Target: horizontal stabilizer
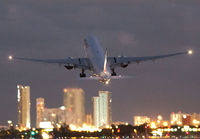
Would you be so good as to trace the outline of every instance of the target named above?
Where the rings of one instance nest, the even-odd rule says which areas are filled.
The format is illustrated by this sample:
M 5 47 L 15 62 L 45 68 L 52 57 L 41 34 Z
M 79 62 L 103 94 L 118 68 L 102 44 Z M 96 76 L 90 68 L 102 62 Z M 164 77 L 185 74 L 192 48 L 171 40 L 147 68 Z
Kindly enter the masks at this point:
M 136 77 L 134 76 L 125 76 L 120 75 L 116 76 L 111 76 L 110 80 L 111 79 L 131 79 Z M 99 77 L 91 76 L 89 77 L 79 78 L 79 80 L 98 80 L 102 79 Z

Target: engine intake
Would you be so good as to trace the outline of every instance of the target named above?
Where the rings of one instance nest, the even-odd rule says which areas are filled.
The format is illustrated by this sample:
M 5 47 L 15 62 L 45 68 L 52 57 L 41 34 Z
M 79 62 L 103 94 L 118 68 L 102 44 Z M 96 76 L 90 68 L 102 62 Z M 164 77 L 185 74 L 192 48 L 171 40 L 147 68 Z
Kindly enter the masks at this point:
M 64 67 L 69 70 L 73 69 L 75 67 L 72 65 L 65 65 Z
M 121 67 L 124 68 L 126 68 L 128 65 L 128 63 L 121 63 Z

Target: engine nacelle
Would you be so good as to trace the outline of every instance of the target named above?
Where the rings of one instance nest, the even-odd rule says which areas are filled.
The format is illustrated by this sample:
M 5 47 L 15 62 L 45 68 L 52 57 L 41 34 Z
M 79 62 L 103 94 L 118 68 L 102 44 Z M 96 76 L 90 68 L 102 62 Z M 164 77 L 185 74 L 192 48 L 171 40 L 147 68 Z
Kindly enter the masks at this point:
M 119 65 L 123 68 L 126 68 L 128 65 L 128 63 L 121 63 L 121 65 Z
M 69 70 L 73 69 L 75 67 L 72 65 L 65 65 L 64 67 Z

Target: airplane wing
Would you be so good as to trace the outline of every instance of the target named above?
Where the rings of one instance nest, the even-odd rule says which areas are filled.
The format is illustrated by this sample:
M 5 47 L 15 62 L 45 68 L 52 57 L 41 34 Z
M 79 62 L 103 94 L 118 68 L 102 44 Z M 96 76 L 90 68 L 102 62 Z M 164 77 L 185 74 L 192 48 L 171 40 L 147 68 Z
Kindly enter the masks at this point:
M 88 58 L 72 58 L 70 57 L 62 59 L 43 59 L 27 58 L 17 57 L 9 56 L 10 61 L 11 60 L 15 59 L 13 60 L 21 60 L 25 61 L 38 62 L 43 63 L 56 64 L 63 65 L 67 68 L 70 69 L 74 68 L 78 68 L 86 70 L 90 70 L 91 69 L 90 62 Z
M 163 55 L 153 56 L 137 57 L 123 57 L 125 56 L 119 57 L 108 57 L 108 62 L 109 60 L 110 66 L 111 68 L 120 67 L 124 67 L 124 68 L 128 66 L 128 64 L 134 63 L 138 63 L 146 61 L 154 61 L 158 59 L 161 59 L 175 56 L 187 54 L 191 55 L 192 54 L 192 50 L 188 50 L 190 51 L 187 51 L 175 53 Z

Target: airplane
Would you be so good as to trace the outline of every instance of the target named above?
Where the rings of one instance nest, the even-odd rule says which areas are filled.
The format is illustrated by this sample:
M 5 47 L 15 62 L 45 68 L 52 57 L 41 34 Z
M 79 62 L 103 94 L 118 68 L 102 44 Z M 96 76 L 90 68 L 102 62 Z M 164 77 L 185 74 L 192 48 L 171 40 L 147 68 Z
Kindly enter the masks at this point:
M 105 84 L 109 84 L 110 80 L 113 79 L 119 79 L 124 77 L 120 75 L 118 77 L 114 69 L 120 67 L 125 68 L 130 64 L 135 63 L 139 64 L 140 62 L 149 61 L 154 61 L 158 59 L 161 59 L 175 56 L 188 54 L 189 55 L 193 54 L 193 51 L 191 50 L 180 52 L 162 55 L 153 56 L 137 57 L 127 57 L 123 56 L 113 57 L 109 57 L 108 55 L 107 48 L 105 52 L 104 51 L 99 42 L 95 36 L 89 35 L 84 40 L 84 46 L 86 53 L 86 57 L 78 58 L 74 58 L 70 57 L 61 59 L 44 59 L 26 58 L 9 56 L 8 58 L 11 60 L 15 59 L 18 60 L 30 61 L 34 62 L 49 63 L 62 65 L 67 69 L 69 70 L 74 69 L 81 69 L 80 77 L 82 78 L 96 80 Z M 86 77 L 85 71 L 88 70 L 92 72 L 93 73 L 91 77 Z

